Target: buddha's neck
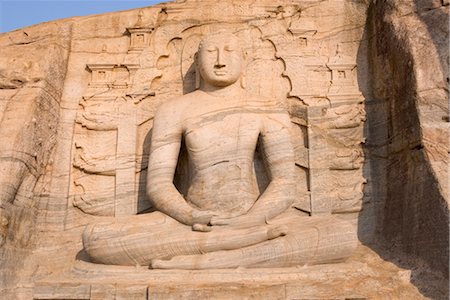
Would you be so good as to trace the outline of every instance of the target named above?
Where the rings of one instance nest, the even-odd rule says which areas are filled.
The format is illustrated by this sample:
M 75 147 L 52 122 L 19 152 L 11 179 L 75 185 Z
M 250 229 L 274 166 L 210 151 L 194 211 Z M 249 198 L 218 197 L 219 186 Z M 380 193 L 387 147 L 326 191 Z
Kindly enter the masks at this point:
M 216 86 L 206 83 L 202 83 L 199 89 L 214 97 L 227 98 L 229 98 L 228 99 L 237 97 L 242 94 L 243 89 L 240 85 L 239 79 L 238 81 L 230 85 L 224 87 Z

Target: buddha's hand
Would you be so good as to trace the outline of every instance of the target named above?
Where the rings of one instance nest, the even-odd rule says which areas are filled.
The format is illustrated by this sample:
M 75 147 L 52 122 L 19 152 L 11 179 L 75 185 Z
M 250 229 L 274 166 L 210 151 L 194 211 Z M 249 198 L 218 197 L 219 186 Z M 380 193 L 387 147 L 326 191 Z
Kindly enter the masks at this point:
M 232 214 L 225 214 L 221 212 L 213 211 L 208 211 L 194 210 L 192 213 L 192 219 L 193 221 L 192 230 L 197 231 L 204 232 L 208 232 L 212 230 L 213 228 L 211 222 L 214 218 L 223 219 L 228 219 L 232 218 Z
M 209 224 L 212 218 L 215 214 L 215 213 L 211 211 L 207 211 L 195 210 L 192 213 L 192 223 L 193 221 L 192 230 L 195 231 L 204 232 L 208 232 L 212 230 L 212 228 Z
M 253 216 L 248 214 L 246 215 L 242 215 L 235 217 L 223 217 L 213 216 L 210 221 L 211 226 L 229 226 L 235 228 L 245 228 L 255 226 L 265 225 L 266 221 L 264 217 L 257 216 Z
M 206 225 L 209 224 L 212 218 L 212 217 L 218 215 L 215 212 L 207 210 L 198 210 L 194 209 L 191 214 L 192 216 L 192 224 L 202 224 Z

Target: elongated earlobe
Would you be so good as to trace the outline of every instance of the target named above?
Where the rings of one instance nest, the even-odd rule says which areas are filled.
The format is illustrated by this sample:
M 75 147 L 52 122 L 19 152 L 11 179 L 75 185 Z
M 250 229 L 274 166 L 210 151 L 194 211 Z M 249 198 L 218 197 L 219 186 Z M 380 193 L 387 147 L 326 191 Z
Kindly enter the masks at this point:
M 244 71 L 241 76 L 240 81 L 241 88 L 245 89 L 246 87 L 246 78 L 245 71 Z
M 246 87 L 246 79 L 247 61 L 247 52 L 245 51 L 243 51 L 243 65 L 242 72 L 241 76 L 240 81 L 241 88 L 245 89 Z
M 200 72 L 199 68 L 198 57 L 198 53 L 196 53 L 194 57 L 195 69 L 195 88 L 196 90 L 200 88 L 201 80 Z

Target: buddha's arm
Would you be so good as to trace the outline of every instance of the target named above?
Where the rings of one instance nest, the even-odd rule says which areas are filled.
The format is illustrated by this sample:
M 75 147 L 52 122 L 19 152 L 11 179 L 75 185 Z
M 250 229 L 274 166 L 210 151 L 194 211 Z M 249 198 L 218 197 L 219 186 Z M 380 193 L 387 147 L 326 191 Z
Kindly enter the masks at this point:
M 199 211 L 191 207 L 185 200 L 173 184 L 173 180 L 179 154 L 182 137 L 182 119 L 179 109 L 169 103 L 169 105 L 163 105 L 157 112 L 155 116 L 151 143 L 151 147 L 147 175 L 147 196 L 155 208 L 182 223 L 189 225 L 200 223 L 206 225 L 209 221 L 211 216 L 206 212 Z
M 264 192 L 259 198 L 251 209 L 247 214 L 251 217 L 260 218 L 265 220 L 269 220 L 286 210 L 294 202 L 295 178 L 294 180 L 295 165 L 294 152 L 290 137 L 290 119 L 286 112 L 280 111 L 281 112 L 267 114 L 263 126 L 260 137 L 263 152 L 266 165 L 268 169 L 269 175 L 271 181 Z
M 294 202 L 295 181 L 294 177 L 295 167 L 294 153 L 290 137 L 290 120 L 288 114 L 283 111 L 272 113 L 268 113 L 264 120 L 260 135 L 260 139 L 265 161 L 271 181 L 266 189 L 247 214 L 234 218 L 227 219 L 214 217 L 210 223 L 214 225 L 232 225 L 247 226 L 264 223 L 285 211 Z

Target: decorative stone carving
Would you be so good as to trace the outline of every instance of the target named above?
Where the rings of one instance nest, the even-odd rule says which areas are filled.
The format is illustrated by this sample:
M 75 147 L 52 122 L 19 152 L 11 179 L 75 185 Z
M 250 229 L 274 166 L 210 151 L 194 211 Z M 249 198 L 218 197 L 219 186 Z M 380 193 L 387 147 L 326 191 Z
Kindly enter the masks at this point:
M 346 213 L 359 212 L 363 208 L 364 187 L 367 182 L 363 177 L 362 179 L 359 172 L 348 170 L 341 170 L 339 171 L 334 171 L 330 178 L 334 181 L 336 190 L 337 197 L 333 200 L 332 205 L 332 213 Z
M 353 188 L 343 196 L 335 190 L 346 189 L 333 179 L 335 172 L 347 172 L 347 175 L 341 174 L 343 177 L 356 175 L 360 181 L 364 179 L 359 171 L 364 161 L 364 157 L 361 145 L 364 141 L 363 126 L 365 119 L 365 112 L 361 104 L 338 104 L 334 106 L 317 106 L 308 108 L 308 118 L 310 126 L 308 130 L 310 163 L 309 174 L 311 197 L 312 213 L 335 213 L 359 211 L 362 206 L 363 192 L 354 192 Z M 355 173 L 349 175 L 348 171 Z M 350 97 L 349 103 L 353 102 Z
M 359 169 L 364 159 L 362 151 L 359 149 L 339 149 L 335 151 L 335 157 L 336 158 L 332 159 L 330 169 L 335 170 L 350 170 Z
M 81 170 L 86 173 L 93 174 L 112 176 L 116 174 L 115 169 L 117 164 L 115 156 L 105 155 L 101 157 L 91 157 L 89 153 L 86 153 L 83 147 L 76 143 L 75 144 L 76 152 L 74 157 L 73 166 L 76 168 Z
M 73 160 L 73 167 L 78 171 L 74 173 L 74 196 L 73 205 L 79 208 L 84 212 L 96 215 L 129 215 L 148 208 L 149 204 L 144 205 L 135 192 L 141 169 L 138 165 L 138 160 L 136 152 L 137 144 L 137 128 L 143 123 L 147 122 L 152 116 L 138 107 L 146 104 L 144 100 L 155 95 L 155 92 L 136 89 L 131 83 L 138 65 L 132 64 L 121 65 L 113 64 L 103 64 L 99 65 L 87 65 L 92 69 L 110 66 L 108 82 L 92 82 L 88 85 L 90 89 L 80 102 L 80 109 L 77 114 L 76 123 L 80 125 L 79 133 L 74 141 L 75 153 Z M 103 141 L 102 146 L 94 150 L 92 145 L 100 142 Z M 97 150 L 102 148 L 107 153 L 102 153 Z M 95 182 L 102 182 L 101 189 Z M 102 59 L 107 60 L 107 56 Z
M 306 56 L 311 56 L 316 53 L 314 47 L 311 46 L 312 42 L 311 38 L 317 33 L 317 26 L 315 25 L 313 20 L 303 17 L 300 14 L 298 19 L 292 21 L 289 30 L 297 39 L 298 43 L 298 51 L 300 51 L 300 54 Z
M 138 53 L 142 51 L 149 46 L 150 40 L 150 36 L 154 28 L 152 27 L 148 27 L 143 24 L 143 18 L 144 14 L 141 9 L 138 14 L 138 20 L 134 26 L 126 29 L 130 35 L 130 44 L 128 52 L 131 53 Z
M 87 65 L 87 66 L 92 73 L 92 76 L 90 85 L 94 87 L 101 87 L 110 85 L 113 81 L 112 76 L 112 71 L 114 67 L 114 64 L 102 64 L 98 65 Z
M 361 104 L 354 105 L 343 105 L 323 110 L 325 111 L 323 118 L 324 122 L 329 122 L 327 126 L 329 128 L 339 129 L 352 128 L 359 127 L 366 119 L 366 114 L 362 105 Z
M 330 59 L 326 66 L 331 70 L 331 86 L 328 92 L 327 97 L 333 102 L 354 100 L 359 101 L 362 97 L 362 95 L 358 88 L 356 80 L 357 76 L 356 71 L 356 64 L 353 58 L 342 53 L 341 45 L 338 43 L 335 57 L 330 58 Z
M 138 67 L 138 65 L 127 65 L 105 64 L 88 64 L 87 67 L 92 73 L 91 82 L 88 84 L 92 87 L 101 88 L 107 87 L 118 88 L 127 88 L 130 83 L 130 72 L 134 72 Z

